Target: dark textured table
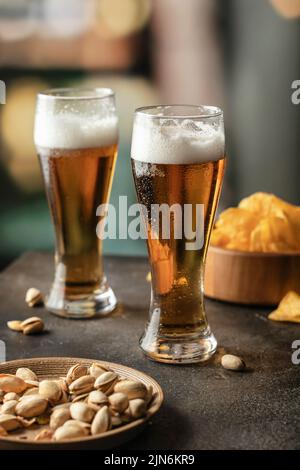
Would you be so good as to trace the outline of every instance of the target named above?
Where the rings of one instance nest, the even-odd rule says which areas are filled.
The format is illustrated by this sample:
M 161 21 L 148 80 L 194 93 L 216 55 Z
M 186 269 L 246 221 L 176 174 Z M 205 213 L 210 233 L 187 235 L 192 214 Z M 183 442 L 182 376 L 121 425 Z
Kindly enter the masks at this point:
M 128 449 L 300 449 L 300 366 L 293 365 L 291 359 L 292 352 L 291 345 L 294 340 L 300 339 L 300 325 L 276 324 L 267 320 L 267 311 L 256 308 L 246 308 L 207 300 L 208 318 L 219 344 L 219 352 L 209 364 L 196 366 L 171 366 L 153 363 L 145 358 L 138 347 L 138 340 L 143 330 L 146 319 L 149 300 L 149 285 L 145 279 L 148 269 L 146 260 L 129 258 L 106 258 L 106 270 L 109 280 L 121 303 L 120 311 L 105 319 L 77 320 L 66 320 L 47 313 L 43 308 L 30 309 L 25 305 L 24 295 L 28 287 L 36 286 L 46 293 L 51 284 L 53 267 L 51 254 L 27 253 L 0 274 L 0 339 L 5 341 L 7 349 L 7 360 L 22 358 L 46 356 L 70 356 L 101 359 L 124 364 L 141 370 L 153 376 L 163 387 L 165 394 L 165 402 L 159 414 L 138 438 L 127 445 Z M 26 336 L 11 331 L 5 326 L 8 319 L 22 319 L 37 314 L 44 319 L 48 333 L 37 336 Z M 241 355 L 250 369 L 242 374 L 224 371 L 219 364 L 220 356 L 224 351 Z

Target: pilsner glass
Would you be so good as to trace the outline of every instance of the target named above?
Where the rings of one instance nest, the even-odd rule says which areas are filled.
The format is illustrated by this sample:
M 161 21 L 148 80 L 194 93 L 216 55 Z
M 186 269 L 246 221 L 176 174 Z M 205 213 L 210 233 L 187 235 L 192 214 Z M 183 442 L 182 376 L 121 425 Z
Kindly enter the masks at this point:
M 48 202 L 55 230 L 56 240 L 55 263 L 55 274 L 52 288 L 46 302 L 47 309 L 61 316 L 74 318 L 89 317 L 95 314 L 107 314 L 115 308 L 117 302 L 114 293 L 107 283 L 102 267 L 102 241 L 97 237 L 96 230 L 99 219 L 96 214 L 97 206 L 108 203 L 117 155 L 118 137 L 118 122 L 116 114 L 114 94 L 111 89 L 56 89 L 38 93 L 34 137 L 45 185 Z
M 205 311 L 203 290 L 205 261 L 211 232 L 221 189 L 225 167 L 225 146 L 223 114 L 219 108 L 207 106 L 157 106 L 137 109 L 135 115 L 131 154 L 132 167 L 138 199 L 146 229 L 148 250 L 152 277 L 150 316 L 145 332 L 140 341 L 141 348 L 148 357 L 161 362 L 176 363 L 189 363 L 207 360 L 216 351 L 217 343 L 208 324 Z M 166 222 L 166 208 L 171 208 L 168 215 L 169 233 L 163 226 Z

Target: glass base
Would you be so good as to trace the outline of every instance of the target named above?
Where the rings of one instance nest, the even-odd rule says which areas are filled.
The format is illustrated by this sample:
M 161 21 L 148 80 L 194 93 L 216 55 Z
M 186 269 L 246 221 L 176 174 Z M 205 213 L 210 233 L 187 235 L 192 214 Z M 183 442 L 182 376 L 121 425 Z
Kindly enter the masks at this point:
M 106 285 L 89 295 L 63 296 L 60 289 L 57 289 L 54 285 L 46 301 L 45 306 L 50 312 L 62 317 L 75 319 L 88 318 L 95 316 L 105 316 L 111 313 L 117 307 L 117 300 L 114 293 L 111 288 Z
M 206 330 L 198 334 L 175 337 L 162 336 L 154 340 L 149 338 L 146 332 L 140 341 L 140 346 L 146 356 L 152 360 L 163 363 L 178 364 L 189 364 L 207 361 L 216 351 L 217 347 L 217 342 L 214 336 L 208 327 Z

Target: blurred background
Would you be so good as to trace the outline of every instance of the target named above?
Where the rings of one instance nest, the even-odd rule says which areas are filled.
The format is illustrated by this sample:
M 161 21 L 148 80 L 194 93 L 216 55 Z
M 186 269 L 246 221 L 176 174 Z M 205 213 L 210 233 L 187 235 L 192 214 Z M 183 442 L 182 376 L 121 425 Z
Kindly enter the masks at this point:
M 130 202 L 136 202 L 130 166 L 130 146 L 133 110 L 138 106 L 164 103 L 209 104 L 222 106 L 225 110 L 229 164 L 220 208 L 237 203 L 241 198 L 257 191 L 273 192 L 289 201 L 300 205 L 300 143 L 299 122 L 300 106 L 291 103 L 292 82 L 300 78 L 300 0 L 27 0 L 0 0 L 0 79 L 6 83 L 6 104 L 0 104 L 0 269 L 25 250 L 52 250 L 54 238 L 32 136 L 36 93 L 42 89 L 53 87 L 104 86 L 115 89 L 120 120 L 120 147 L 111 200 L 117 202 L 119 194 L 127 195 Z M 144 241 L 123 241 L 112 240 L 105 242 L 105 253 L 145 255 Z

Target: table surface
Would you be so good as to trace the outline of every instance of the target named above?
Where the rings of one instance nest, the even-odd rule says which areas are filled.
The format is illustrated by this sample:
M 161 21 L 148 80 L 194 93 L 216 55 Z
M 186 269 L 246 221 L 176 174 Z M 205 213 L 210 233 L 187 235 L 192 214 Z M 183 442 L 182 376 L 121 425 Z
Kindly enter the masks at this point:
M 50 288 L 53 272 L 52 255 L 45 253 L 26 253 L 0 274 L 0 338 L 6 342 L 7 360 L 46 356 L 63 356 L 102 359 L 136 368 L 150 375 L 160 383 L 165 393 L 165 401 L 161 410 L 140 436 L 126 445 L 124 449 L 191 449 L 300 449 L 300 367 L 292 364 L 292 342 L 300 338 L 300 325 L 278 324 L 267 320 L 268 311 L 264 309 L 243 307 L 206 300 L 209 322 L 218 340 L 219 349 L 213 360 L 204 365 L 182 366 L 173 366 L 154 363 L 144 357 L 138 346 L 138 340 L 147 321 L 150 287 L 146 280 L 148 267 L 146 259 L 108 257 L 105 262 L 107 276 L 121 304 L 120 310 L 107 318 L 85 320 L 66 320 L 50 314 L 42 307 L 31 309 L 24 303 L 24 296 L 27 289 L 34 286 L 45 292 Z M 9 330 L 5 323 L 11 319 L 24 319 L 33 315 L 39 315 L 45 320 L 47 334 L 35 336 L 25 336 Z M 223 370 L 220 365 L 220 357 L 224 352 L 237 354 L 244 358 L 248 367 L 248 372 L 236 373 Z

